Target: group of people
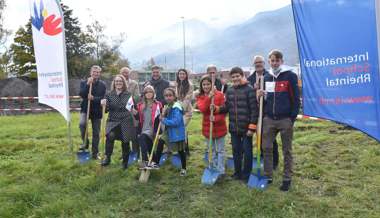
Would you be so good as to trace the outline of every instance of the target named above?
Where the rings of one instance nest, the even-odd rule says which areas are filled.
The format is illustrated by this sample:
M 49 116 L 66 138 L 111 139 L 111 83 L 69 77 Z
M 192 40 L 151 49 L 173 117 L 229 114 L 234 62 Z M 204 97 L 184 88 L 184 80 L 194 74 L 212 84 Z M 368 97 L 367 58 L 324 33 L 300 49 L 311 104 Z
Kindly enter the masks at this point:
M 264 162 L 264 174 L 268 180 L 268 184 L 272 183 L 273 171 L 277 169 L 279 160 L 278 145 L 276 139 L 277 134 L 281 133 L 282 148 L 284 159 L 283 180 L 279 190 L 288 191 L 291 185 L 293 159 L 292 154 L 292 146 L 293 128 L 300 106 L 298 79 L 296 74 L 283 64 L 283 54 L 278 50 L 272 50 L 268 56 L 269 70 L 265 70 L 265 59 L 261 56 L 256 56 L 252 59 L 255 70 L 247 79 L 241 67 L 235 67 L 230 70 L 229 75 L 232 83 L 228 85 L 217 76 L 217 67 L 213 65 L 207 66 L 207 74 L 200 79 L 199 90 L 194 91 L 193 86 L 189 79 L 189 75 L 187 69 L 179 69 L 176 74 L 176 81 L 172 85 L 160 75 L 160 67 L 152 66 L 152 78 L 143 85 L 141 95 L 138 83 L 130 78 L 130 69 L 125 67 L 120 70 L 120 74 L 115 76 L 111 85 L 111 91 L 106 94 L 106 84 L 99 79 L 102 68 L 95 66 L 91 68 L 90 77 L 80 85 L 80 95 L 83 100 L 81 105 L 80 128 L 84 145 L 82 149 L 88 148 L 89 143 L 88 139 L 84 139 L 86 126 L 87 101 L 91 100 L 90 115 L 92 126 L 92 158 L 98 159 L 98 150 L 100 126 L 102 115 L 102 106 L 109 113 L 106 125 L 106 136 L 105 157 L 101 163 L 102 167 L 110 164 L 115 140 L 120 140 L 122 145 L 122 167 L 127 169 L 131 143 L 133 152 L 141 153 L 141 168 L 159 169 L 159 161 L 165 146 L 169 152 L 178 152 L 181 160 L 180 176 L 186 175 L 186 157 L 190 155 L 187 130 L 188 125 L 192 117 L 193 109 L 192 101 L 196 99 L 195 106 L 202 114 L 202 132 L 207 145 L 211 144 L 212 154 L 212 163 L 221 175 L 225 175 L 225 137 L 229 131 L 232 145 L 234 165 L 233 179 L 247 181 L 252 171 L 253 153 L 253 146 L 252 139 L 257 127 L 259 116 L 259 98 L 264 98 L 264 114 L 262 122 L 262 151 Z M 160 134 L 156 148 L 153 152 L 152 162 L 148 162 L 149 156 L 152 150 L 156 134 Z M 229 119 L 227 130 L 226 118 L 227 114 Z M 211 122 L 214 126 L 210 132 Z

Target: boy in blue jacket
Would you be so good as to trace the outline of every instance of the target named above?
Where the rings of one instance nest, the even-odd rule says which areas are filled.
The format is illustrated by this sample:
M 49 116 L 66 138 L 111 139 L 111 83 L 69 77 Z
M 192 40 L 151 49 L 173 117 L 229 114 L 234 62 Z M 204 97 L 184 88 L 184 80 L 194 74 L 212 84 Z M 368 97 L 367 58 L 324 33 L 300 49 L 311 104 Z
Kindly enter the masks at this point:
M 172 88 L 166 88 L 164 91 L 164 97 L 167 104 L 164 108 L 163 116 L 160 121 L 165 125 L 165 134 L 168 138 L 166 140 L 168 147 L 170 151 L 178 151 L 181 161 L 182 168 L 180 172 L 181 177 L 186 175 L 186 154 L 184 150 L 186 146 L 185 141 L 185 127 L 183 117 L 183 110 L 181 104 L 177 100 L 176 91 Z
M 291 185 L 292 169 L 293 162 L 292 151 L 293 126 L 298 114 L 300 105 L 300 100 L 298 82 L 298 78 L 296 74 L 292 72 L 289 68 L 283 65 L 283 54 L 278 50 L 272 50 L 269 54 L 269 61 L 271 68 L 269 72 L 264 76 L 265 90 L 258 90 L 258 96 L 265 96 L 263 127 L 264 168 L 264 173 L 268 178 L 268 182 L 272 184 L 273 164 L 273 142 L 279 132 L 281 134 L 282 146 L 284 161 L 283 181 L 280 190 L 283 191 L 288 191 Z

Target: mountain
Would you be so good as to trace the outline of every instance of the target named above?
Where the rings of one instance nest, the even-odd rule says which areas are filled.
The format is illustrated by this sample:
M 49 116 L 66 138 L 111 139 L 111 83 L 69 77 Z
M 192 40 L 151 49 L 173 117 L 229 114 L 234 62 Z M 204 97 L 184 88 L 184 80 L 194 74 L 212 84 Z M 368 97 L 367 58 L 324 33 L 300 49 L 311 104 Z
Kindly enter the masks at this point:
M 166 28 L 156 33 L 151 36 L 130 44 L 128 42 L 123 53 L 127 57 L 133 62 L 139 62 L 150 59 L 152 57 L 158 56 L 164 52 L 176 52 L 179 48 L 183 48 L 183 26 L 182 22 L 179 22 Z M 195 19 L 185 20 L 186 44 L 190 44 L 196 46 L 204 43 L 214 38 L 217 31 L 213 28 L 209 26 L 205 23 L 199 20 Z
M 187 43 L 187 68 L 192 69 L 197 72 L 203 71 L 208 64 L 215 64 L 221 68 L 229 68 L 235 66 L 250 66 L 253 55 L 259 54 L 266 57 L 270 50 L 276 48 L 283 51 L 286 64 L 291 65 L 298 63 L 298 54 L 293 17 L 291 6 L 287 6 L 276 10 L 258 13 L 250 19 L 240 24 L 228 27 L 220 31 L 214 31 L 213 34 L 197 32 L 196 36 L 201 37 L 205 36 L 204 40 L 199 40 L 197 44 Z M 162 49 L 157 51 L 157 55 L 153 55 L 156 62 L 161 65 L 165 65 L 169 68 L 177 68 L 183 66 L 183 49 L 181 45 L 174 49 L 175 46 L 172 47 L 161 44 Z M 175 44 L 173 39 L 170 44 Z M 206 31 L 212 31 L 208 27 Z

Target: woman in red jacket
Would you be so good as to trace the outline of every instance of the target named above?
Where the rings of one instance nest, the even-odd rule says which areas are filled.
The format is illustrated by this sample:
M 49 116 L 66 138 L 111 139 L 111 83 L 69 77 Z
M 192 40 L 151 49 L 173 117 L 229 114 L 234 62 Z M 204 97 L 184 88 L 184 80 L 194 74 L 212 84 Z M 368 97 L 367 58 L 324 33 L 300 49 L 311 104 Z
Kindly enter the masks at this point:
M 225 101 L 223 93 L 219 91 L 212 87 L 211 77 L 207 75 L 202 78 L 200 82 L 200 92 L 197 98 L 197 106 L 200 111 L 203 115 L 202 126 L 202 132 L 206 140 L 207 147 L 209 146 L 210 122 L 210 115 L 211 97 L 214 96 L 214 105 L 218 107 L 224 105 Z M 212 151 L 213 155 L 212 159 L 212 163 L 221 174 L 225 174 L 225 165 L 224 161 L 225 155 L 225 148 L 224 150 L 225 139 L 224 138 L 227 133 L 227 128 L 225 118 L 225 114 L 214 114 L 213 128 L 212 137 Z M 208 153 L 205 154 L 208 155 Z

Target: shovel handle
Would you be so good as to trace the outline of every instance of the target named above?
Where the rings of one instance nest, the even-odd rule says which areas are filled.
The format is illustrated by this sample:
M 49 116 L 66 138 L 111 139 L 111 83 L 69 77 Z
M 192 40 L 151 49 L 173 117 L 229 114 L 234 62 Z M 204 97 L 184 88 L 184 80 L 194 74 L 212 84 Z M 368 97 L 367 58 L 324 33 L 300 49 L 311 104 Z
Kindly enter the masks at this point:
M 91 100 L 89 99 L 88 98 L 87 105 L 86 121 L 85 135 L 84 138 L 84 144 L 88 143 L 87 142 L 88 132 L 88 125 L 90 113 Z M 92 92 L 92 83 L 90 83 L 89 92 L 87 93 L 91 94 Z

